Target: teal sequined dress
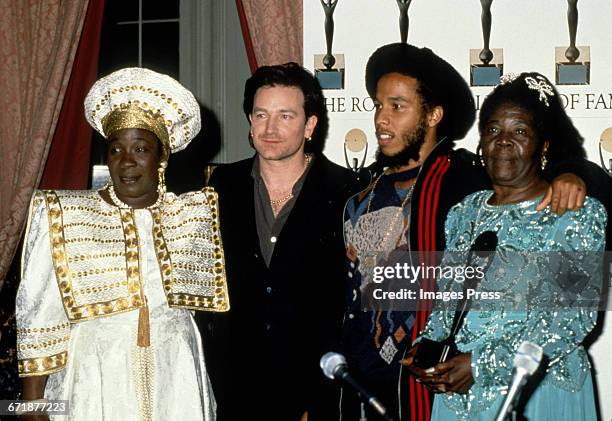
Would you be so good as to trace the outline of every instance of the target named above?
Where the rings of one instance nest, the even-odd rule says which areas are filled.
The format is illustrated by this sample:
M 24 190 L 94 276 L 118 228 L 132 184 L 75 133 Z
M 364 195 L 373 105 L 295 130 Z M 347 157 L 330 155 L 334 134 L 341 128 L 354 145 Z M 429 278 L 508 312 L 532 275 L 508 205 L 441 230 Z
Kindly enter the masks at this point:
M 479 234 L 490 229 L 498 235 L 498 245 L 489 270 L 478 288 L 479 291 L 499 291 L 505 299 L 492 301 L 488 309 L 485 301 L 478 301 L 479 308 L 469 312 L 456 338 L 459 351 L 472 353 L 472 373 L 475 381 L 467 395 L 453 394 L 439 394 L 435 396 L 432 420 L 492 420 L 503 402 L 512 376 L 513 357 L 520 344 L 527 340 L 540 345 L 549 361 L 544 377 L 529 399 L 524 411 L 527 420 L 596 420 L 596 414 L 590 364 L 581 343 L 595 325 L 596 312 L 586 308 L 558 309 L 550 302 L 549 295 L 543 290 L 564 282 L 553 275 L 560 272 L 556 268 L 542 262 L 551 255 L 564 256 L 562 264 L 575 260 L 571 263 L 591 279 L 601 279 L 601 253 L 591 253 L 604 250 L 606 214 L 603 206 L 596 200 L 588 197 L 582 210 L 558 216 L 547 210 L 538 213 L 535 208 L 540 199 L 515 204 L 494 206 L 486 204 L 493 191 L 482 191 L 470 195 L 450 211 L 446 223 L 447 250 L 465 254 Z M 423 336 L 437 341 L 448 337 L 454 314 L 454 305 L 441 303 L 433 312 Z M 444 257 L 443 265 L 456 265 L 466 261 L 453 253 Z M 461 290 L 461 286 L 455 282 L 440 285 L 440 291 Z M 511 307 L 518 302 L 521 308 Z

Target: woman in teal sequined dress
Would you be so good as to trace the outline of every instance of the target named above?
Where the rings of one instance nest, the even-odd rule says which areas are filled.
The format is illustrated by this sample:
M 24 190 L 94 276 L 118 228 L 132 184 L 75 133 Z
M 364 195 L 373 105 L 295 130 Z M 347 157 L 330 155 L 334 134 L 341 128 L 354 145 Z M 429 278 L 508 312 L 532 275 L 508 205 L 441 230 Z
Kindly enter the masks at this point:
M 442 265 L 464 264 L 466 253 L 480 234 L 486 231 L 496 232 L 498 244 L 488 272 L 478 287 L 479 291 L 498 292 L 501 299 L 475 301 L 480 307 L 469 312 L 456 337 L 459 355 L 426 371 L 410 366 L 419 380 L 437 393 L 431 420 L 493 420 L 502 404 L 511 380 L 514 355 L 523 340 L 542 346 L 546 360 L 542 378 L 526 401 L 523 414 L 529 420 L 597 420 L 590 366 L 582 341 L 596 323 L 595 305 L 561 307 L 559 299 L 576 299 L 580 293 L 597 298 L 601 285 L 601 266 L 605 239 L 606 211 L 598 200 L 586 197 L 584 208 L 558 216 L 548 209 L 537 213 L 536 206 L 549 187 L 542 176 L 548 161 L 554 162 L 562 156 L 584 157 L 580 136 L 563 109 L 556 91 L 545 77 L 536 73 L 524 73 L 519 76 L 509 76 L 487 97 L 481 109 L 479 126 L 482 160 L 492 180 L 494 190 L 474 193 L 451 210 L 446 221 L 447 250 L 458 253 L 448 253 Z M 432 313 L 423 337 L 442 341 L 449 335 L 456 305 L 445 304 Z M 440 290 L 462 290 L 462 285 L 453 282 L 439 285 Z M 418 344 L 403 363 L 410 364 Z

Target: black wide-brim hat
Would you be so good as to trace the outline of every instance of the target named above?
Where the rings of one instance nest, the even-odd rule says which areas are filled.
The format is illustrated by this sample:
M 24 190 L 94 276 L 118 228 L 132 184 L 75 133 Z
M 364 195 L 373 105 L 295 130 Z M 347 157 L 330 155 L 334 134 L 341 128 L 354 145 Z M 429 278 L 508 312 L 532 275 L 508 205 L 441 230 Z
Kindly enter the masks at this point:
M 389 73 L 397 73 L 416 78 L 423 88 L 431 92 L 436 104 L 442 106 L 444 112 L 443 117 L 437 128 L 438 138 L 446 137 L 454 140 L 463 138 L 467 133 L 475 121 L 476 114 L 474 98 L 468 84 L 455 68 L 428 48 L 420 48 L 404 43 L 393 43 L 381 47 L 374 52 L 369 59 L 366 68 L 366 88 L 370 96 L 374 99 L 376 94 L 376 87 L 380 78 Z

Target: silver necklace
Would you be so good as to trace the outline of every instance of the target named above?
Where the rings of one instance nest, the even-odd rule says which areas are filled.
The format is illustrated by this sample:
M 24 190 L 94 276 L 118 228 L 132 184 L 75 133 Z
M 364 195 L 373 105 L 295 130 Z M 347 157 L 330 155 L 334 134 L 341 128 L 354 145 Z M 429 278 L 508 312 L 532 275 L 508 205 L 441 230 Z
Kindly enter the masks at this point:
M 115 192 L 114 187 L 111 183 L 107 188 L 108 193 L 112 203 L 115 206 L 122 209 L 128 209 L 132 208 L 132 207 L 119 199 Z M 156 202 L 151 205 L 146 207 L 145 209 L 161 208 L 163 201 L 163 196 L 158 194 L 158 198 L 157 198 Z

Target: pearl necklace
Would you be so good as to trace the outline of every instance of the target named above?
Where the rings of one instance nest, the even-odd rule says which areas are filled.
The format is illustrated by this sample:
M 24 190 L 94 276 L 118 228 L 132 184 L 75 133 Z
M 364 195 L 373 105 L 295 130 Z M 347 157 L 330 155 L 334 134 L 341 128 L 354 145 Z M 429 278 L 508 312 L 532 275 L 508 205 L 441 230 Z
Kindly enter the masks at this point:
M 108 193 L 112 203 L 115 206 L 122 209 L 128 209 L 132 208 L 132 207 L 119 199 L 115 192 L 114 187 L 111 183 L 107 188 Z M 157 198 L 156 202 L 151 205 L 146 207 L 145 209 L 161 208 L 164 199 L 163 196 L 158 194 L 158 198 Z

